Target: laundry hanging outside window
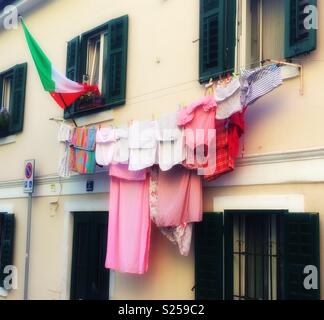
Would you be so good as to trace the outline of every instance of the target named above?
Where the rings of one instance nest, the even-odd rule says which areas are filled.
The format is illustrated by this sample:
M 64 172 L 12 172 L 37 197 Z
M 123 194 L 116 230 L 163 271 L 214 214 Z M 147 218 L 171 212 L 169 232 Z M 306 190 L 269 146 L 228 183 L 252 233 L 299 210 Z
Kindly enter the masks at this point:
M 71 80 L 61 74 L 52 64 L 52 63 L 45 54 L 27 28 L 22 18 L 21 21 L 27 43 L 41 80 L 44 90 L 50 93 L 53 98 L 61 108 L 65 109 L 75 102 L 79 97 L 85 94 L 92 93 L 100 96 L 100 93 L 97 85 L 92 85 L 82 84 Z

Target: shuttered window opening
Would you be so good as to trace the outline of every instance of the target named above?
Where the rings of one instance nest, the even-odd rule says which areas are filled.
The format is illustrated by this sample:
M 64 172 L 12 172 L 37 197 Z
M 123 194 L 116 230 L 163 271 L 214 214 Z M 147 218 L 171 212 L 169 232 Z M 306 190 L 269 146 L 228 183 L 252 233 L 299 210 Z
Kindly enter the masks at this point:
M 71 292 L 70 296 L 72 300 L 109 300 L 109 270 L 105 269 L 105 262 L 107 238 L 108 212 L 83 212 L 81 213 L 74 213 L 73 249 L 72 258 L 71 287 Z
M 285 58 L 292 58 L 299 55 L 308 53 L 316 49 L 317 41 L 317 30 L 313 27 L 317 26 L 314 20 L 315 19 L 309 20 L 314 24 L 311 29 L 307 30 L 305 22 L 311 12 L 305 14 L 305 8 L 308 6 L 317 6 L 317 0 L 285 0 L 285 27 L 286 31 L 285 48 Z M 318 17 L 315 13 L 314 18 Z
M 203 222 L 197 225 L 195 231 L 195 287 L 197 299 L 258 300 L 320 300 L 320 285 L 319 214 L 307 213 L 290 213 L 286 211 L 246 211 L 225 211 L 223 225 L 223 213 L 205 213 Z M 308 290 L 304 286 L 305 275 L 303 270 L 308 266 L 316 267 L 318 272 L 317 288 Z
M 14 265 L 13 264 L 14 241 L 15 225 L 15 216 L 12 214 L 0 213 L 0 287 L 4 287 L 4 281 L 7 275 L 8 274 L 4 273 L 6 266 Z
M 201 83 L 209 81 L 210 78 L 214 78 L 225 72 L 231 72 L 234 68 L 235 46 L 235 41 L 236 37 L 235 33 L 236 11 L 236 0 L 200 0 L 200 78 Z
M 27 69 L 27 64 L 25 63 L 23 64 L 19 64 L 4 72 L 0 73 L 0 112 L 4 112 L 5 109 L 9 113 L 9 117 L 8 126 L 4 126 L 3 121 L 3 117 L 0 121 L 0 135 L 1 137 L 22 132 L 23 130 L 24 117 L 25 101 L 26 87 Z
M 112 20 L 71 40 L 68 44 L 67 51 L 67 61 L 66 74 L 69 79 L 80 82 L 86 82 L 88 84 L 97 84 L 101 93 L 101 97 L 88 98 L 83 96 L 75 103 L 64 111 L 64 118 L 71 118 L 85 115 L 91 113 L 105 110 L 125 104 L 126 100 L 127 51 L 128 43 L 128 16 L 123 16 Z M 96 40 L 93 46 L 94 40 Z

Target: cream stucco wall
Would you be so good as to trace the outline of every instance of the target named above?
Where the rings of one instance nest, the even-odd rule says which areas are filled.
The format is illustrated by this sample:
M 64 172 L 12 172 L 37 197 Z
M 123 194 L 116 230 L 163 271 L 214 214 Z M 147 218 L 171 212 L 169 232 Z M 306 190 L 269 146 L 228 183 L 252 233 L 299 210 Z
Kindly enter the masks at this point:
M 129 48 L 127 78 L 127 104 L 113 110 L 113 124 L 122 124 L 134 119 L 150 119 L 177 110 L 179 105 L 184 105 L 201 96 L 204 90 L 198 83 L 198 49 L 199 27 L 199 0 L 54 0 L 25 15 L 25 20 L 30 30 L 58 69 L 64 71 L 66 60 L 66 44 L 70 39 L 111 19 L 125 14 L 129 14 Z M 18 63 L 28 61 L 28 70 L 24 128 L 23 133 L 17 135 L 15 143 L 0 146 L 0 206 L 12 206 L 17 221 L 14 262 L 19 272 L 19 289 L 10 293 L 8 299 L 23 299 L 24 257 L 26 230 L 27 198 L 2 196 L 8 188 L 5 184 L 22 178 L 24 159 L 36 158 L 38 178 L 56 174 L 60 148 L 56 140 L 58 124 L 49 121 L 49 117 L 62 117 L 62 112 L 43 90 L 23 37 L 22 29 L 10 31 L 0 31 L 0 72 Z M 322 81 L 324 70 L 324 49 L 323 32 L 324 2 L 319 1 L 320 27 L 318 34 L 318 50 L 299 60 L 305 67 L 305 96 L 299 96 L 299 78 L 285 81 L 284 85 L 252 106 L 247 113 L 245 144 L 246 154 L 260 154 L 323 147 L 324 127 L 322 123 L 324 115 Z M 60 196 L 58 211 L 52 217 L 50 201 L 58 199 L 47 192 L 42 196 L 34 197 L 33 211 L 30 277 L 30 299 L 65 299 L 69 297 L 69 277 L 72 221 L 69 217 L 70 204 L 87 202 L 89 206 L 105 202 L 109 194 L 101 192 L 86 196 L 83 191 L 79 195 Z M 181 257 L 174 246 L 153 229 L 149 272 L 144 276 L 132 276 L 112 273 L 111 299 L 192 299 L 194 295 L 191 289 L 194 285 L 194 264 L 193 249 L 189 257 Z M 272 185 L 208 188 L 204 188 L 204 211 L 213 211 L 214 198 L 225 196 L 268 194 L 302 194 L 305 198 L 305 210 L 324 213 L 323 183 L 295 183 Z M 234 174 L 240 176 L 240 166 Z M 321 240 L 322 248 L 324 239 L 323 230 Z M 324 226 L 321 218 L 321 231 Z M 20 188 L 19 184 L 11 188 Z M 323 264 L 324 254 L 321 258 Z

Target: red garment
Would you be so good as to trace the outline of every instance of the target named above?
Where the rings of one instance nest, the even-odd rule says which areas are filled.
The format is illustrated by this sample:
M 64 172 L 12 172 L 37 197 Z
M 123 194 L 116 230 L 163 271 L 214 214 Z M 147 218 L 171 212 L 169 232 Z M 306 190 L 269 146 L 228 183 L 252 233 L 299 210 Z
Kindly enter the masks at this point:
M 239 151 L 239 140 L 244 133 L 245 125 L 244 117 L 245 115 L 246 108 L 244 108 L 242 112 L 238 112 L 233 115 L 230 117 L 229 130 L 229 153 L 231 157 L 236 158 L 237 158 Z
M 205 180 L 210 181 L 214 180 L 218 178 L 224 174 L 228 173 L 234 170 L 235 166 L 235 160 L 238 156 L 239 152 L 240 138 L 244 134 L 245 124 L 244 119 L 246 108 L 246 106 L 242 112 L 238 112 L 234 114 L 227 120 L 216 120 L 216 169 L 214 173 L 210 175 L 205 175 L 204 178 Z

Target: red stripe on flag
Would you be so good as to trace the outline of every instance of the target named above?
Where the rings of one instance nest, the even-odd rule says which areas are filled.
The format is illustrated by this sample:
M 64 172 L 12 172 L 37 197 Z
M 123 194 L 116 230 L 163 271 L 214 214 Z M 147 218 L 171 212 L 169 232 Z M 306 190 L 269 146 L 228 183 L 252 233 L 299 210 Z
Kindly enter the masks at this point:
M 84 87 L 84 91 L 79 92 L 75 93 L 64 93 L 50 92 L 50 93 L 53 98 L 62 109 L 65 109 L 75 102 L 81 95 L 86 94 L 91 92 L 92 93 L 99 96 L 101 94 L 100 93 L 97 86 L 91 86 L 83 85 Z

